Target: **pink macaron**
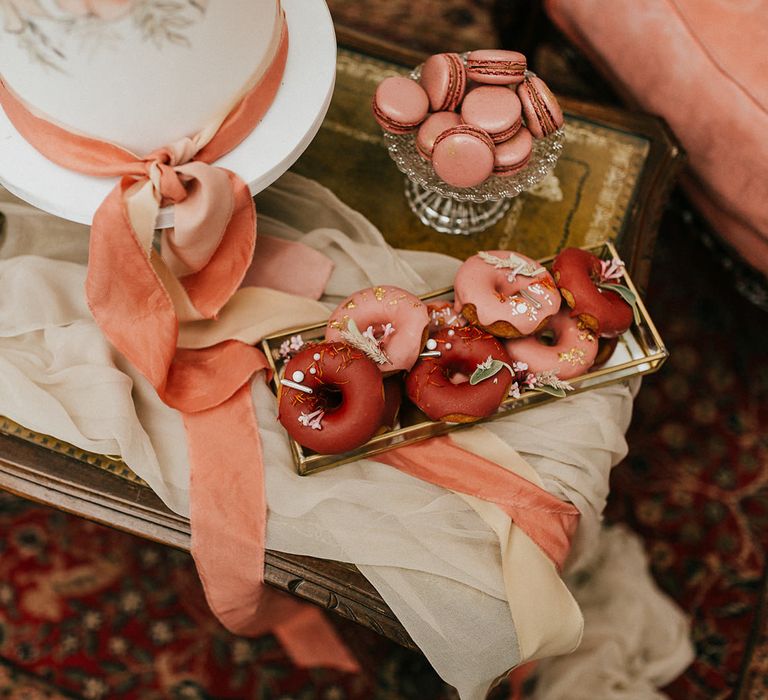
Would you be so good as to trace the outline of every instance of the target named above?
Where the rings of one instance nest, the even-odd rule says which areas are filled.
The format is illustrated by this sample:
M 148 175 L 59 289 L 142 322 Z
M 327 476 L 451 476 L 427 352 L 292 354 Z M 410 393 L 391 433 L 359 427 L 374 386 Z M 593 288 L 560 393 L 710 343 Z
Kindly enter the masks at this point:
M 421 71 L 420 82 L 429 97 L 430 104 L 432 111 L 452 111 L 456 109 L 463 98 L 466 87 L 466 74 L 463 62 L 458 54 L 452 53 L 442 53 L 430 56 L 424 63 Z
M 522 124 L 521 115 L 521 103 L 515 92 L 507 87 L 484 85 L 474 89 L 466 95 L 461 108 L 461 116 L 464 123 L 481 128 L 489 134 L 495 143 L 508 140 L 515 134 Z
M 447 183 L 456 187 L 471 187 L 481 184 L 492 174 L 494 163 L 494 145 L 489 135 L 481 129 L 467 124 L 461 124 L 440 134 L 436 139 L 432 154 L 432 162 L 436 174 Z
M 418 130 L 416 137 L 416 146 L 420 154 L 427 159 L 431 158 L 435 142 L 438 136 L 443 132 L 460 124 L 462 120 L 457 113 L 448 111 L 432 113 L 421 125 Z
M 389 77 L 382 81 L 377 88 L 374 95 L 372 105 L 373 113 L 376 120 L 382 128 L 390 132 L 398 134 L 407 133 L 414 130 L 423 122 L 427 115 L 429 107 L 429 100 L 425 91 L 417 82 L 404 77 Z
M 540 138 L 550 135 L 559 129 L 564 123 L 563 113 L 558 101 L 543 81 L 535 75 L 526 78 L 517 88 L 517 94 L 521 102 L 527 127 L 535 138 Z
M 527 165 L 530 159 L 532 151 L 533 138 L 529 130 L 522 126 L 512 138 L 496 145 L 494 165 L 494 174 L 500 177 L 508 177 L 519 171 Z
M 524 78 L 527 65 L 526 57 L 520 52 L 504 50 L 489 49 L 487 50 L 478 50 L 470 52 L 467 57 L 466 68 L 467 76 L 476 82 L 485 84 L 502 85 L 519 84 Z

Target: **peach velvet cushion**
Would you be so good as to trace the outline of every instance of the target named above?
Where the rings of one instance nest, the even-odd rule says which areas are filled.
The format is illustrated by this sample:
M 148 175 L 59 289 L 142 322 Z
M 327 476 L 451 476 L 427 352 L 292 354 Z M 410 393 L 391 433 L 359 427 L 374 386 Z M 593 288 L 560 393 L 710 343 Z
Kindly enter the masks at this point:
M 567 0 L 545 0 L 547 11 L 557 26 L 592 59 L 603 62 L 623 93 L 630 94 L 644 110 L 664 116 L 688 152 L 690 166 L 682 181 L 695 204 L 724 238 L 753 266 L 768 276 L 768 48 L 768 0 Z

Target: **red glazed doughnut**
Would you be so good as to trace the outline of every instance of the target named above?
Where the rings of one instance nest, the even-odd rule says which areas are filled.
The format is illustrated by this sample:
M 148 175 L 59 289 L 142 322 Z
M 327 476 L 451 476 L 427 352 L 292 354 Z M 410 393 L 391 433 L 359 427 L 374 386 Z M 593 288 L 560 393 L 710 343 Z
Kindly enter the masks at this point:
M 383 383 L 385 400 L 385 405 L 382 423 L 378 432 L 386 432 L 394 429 L 397 423 L 402 402 L 403 395 L 401 375 L 394 375 L 384 379 Z
M 441 420 L 460 423 L 474 421 L 492 414 L 506 397 L 512 382 L 512 375 L 504 368 L 494 376 L 473 386 L 467 381 L 479 365 L 490 357 L 507 363 L 508 358 L 500 342 L 477 327 L 469 326 L 462 328 L 444 329 L 436 333 L 430 341 L 434 340 L 440 357 L 422 357 L 406 378 L 406 392 L 410 400 L 432 420 Z
M 529 335 L 542 327 L 547 318 L 558 312 L 562 301 L 551 275 L 537 263 L 524 255 L 508 251 L 488 251 L 478 253 L 465 261 L 459 269 L 454 282 L 455 294 L 455 306 L 469 321 L 496 336 L 511 338 Z
M 360 332 L 370 337 L 374 344 L 383 354 L 378 356 L 377 362 L 380 370 L 385 373 L 410 369 L 416 361 L 426 338 L 429 319 L 426 305 L 416 296 L 398 287 L 383 285 L 361 290 L 346 298 L 331 314 L 325 336 L 327 341 L 338 341 L 351 342 L 344 332 L 348 330 L 348 321 L 352 319 Z
M 556 282 L 565 301 L 572 310 L 571 315 L 578 318 L 587 326 L 600 336 L 611 337 L 619 335 L 627 330 L 633 322 L 633 311 L 631 306 L 616 292 L 596 286 L 604 281 L 602 260 L 590 252 L 576 248 L 567 248 L 562 251 L 553 262 L 552 269 Z
M 598 350 L 598 340 L 594 333 L 578 319 L 571 317 L 569 311 L 565 308 L 549 319 L 546 327 L 532 336 L 507 341 L 504 345 L 512 360 L 526 363 L 530 372 L 537 373 L 551 371 L 555 372 L 558 378 L 565 380 L 584 374 L 594 363 Z
M 290 436 L 303 446 L 320 454 L 333 454 L 347 452 L 367 442 L 382 425 L 385 405 L 382 375 L 376 364 L 361 351 L 344 343 L 321 343 L 307 346 L 287 363 L 278 394 L 279 410 L 278 419 Z

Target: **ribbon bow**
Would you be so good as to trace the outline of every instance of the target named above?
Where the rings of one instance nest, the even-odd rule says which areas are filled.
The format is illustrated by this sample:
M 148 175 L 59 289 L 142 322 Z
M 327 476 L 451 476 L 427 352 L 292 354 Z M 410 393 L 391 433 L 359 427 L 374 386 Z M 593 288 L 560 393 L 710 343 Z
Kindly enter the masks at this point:
M 210 164 L 239 144 L 259 122 L 277 94 L 287 58 L 288 37 L 285 23 L 271 64 L 233 109 L 192 138 L 185 138 L 142 158 L 117 145 L 71 132 L 34 113 L 0 79 L 0 103 L 21 136 L 57 165 L 92 176 L 120 178 L 95 213 L 91 229 L 86 295 L 93 317 L 112 344 L 151 382 L 164 402 L 182 413 L 187 433 L 194 493 L 204 487 L 207 479 L 252 490 L 250 507 L 241 527 L 258 546 L 248 548 L 256 554 L 232 574 L 253 591 L 251 601 L 232 601 L 208 583 L 232 564 L 232 558 L 217 562 L 220 541 L 205 542 L 215 529 L 194 525 L 206 519 L 193 516 L 193 549 L 205 554 L 197 563 L 212 608 L 230 629 L 247 633 L 254 619 L 243 619 L 241 606 L 260 601 L 264 562 L 263 548 L 266 514 L 260 441 L 248 383 L 254 373 L 267 368 L 266 358 L 256 347 L 231 339 L 200 350 L 177 349 L 179 322 L 214 318 L 238 288 L 252 260 L 256 237 L 256 214 L 248 187 L 235 173 Z M 160 206 L 174 204 L 175 228 L 161 233 L 159 254 L 153 244 L 156 217 Z M 237 471 L 245 463 L 250 469 Z

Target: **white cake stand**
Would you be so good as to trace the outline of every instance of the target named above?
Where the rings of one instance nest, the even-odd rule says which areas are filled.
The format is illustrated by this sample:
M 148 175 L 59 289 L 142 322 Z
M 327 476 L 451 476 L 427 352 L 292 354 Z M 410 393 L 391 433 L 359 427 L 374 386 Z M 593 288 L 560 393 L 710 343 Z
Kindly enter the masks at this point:
M 336 42 L 332 21 L 325 3 L 296 0 L 282 0 L 289 30 L 289 50 L 282 84 L 272 105 L 257 128 L 240 144 L 215 163 L 238 173 L 248 184 L 253 195 L 271 184 L 295 162 L 317 133 L 329 106 L 334 87 L 336 66 Z M 61 167 L 48 160 L 23 139 L 0 108 L 0 183 L 13 193 L 33 205 L 54 215 L 83 224 L 90 224 L 95 211 L 115 184 L 115 179 L 89 177 Z M 173 226 L 172 208 L 160 211 L 157 228 Z

